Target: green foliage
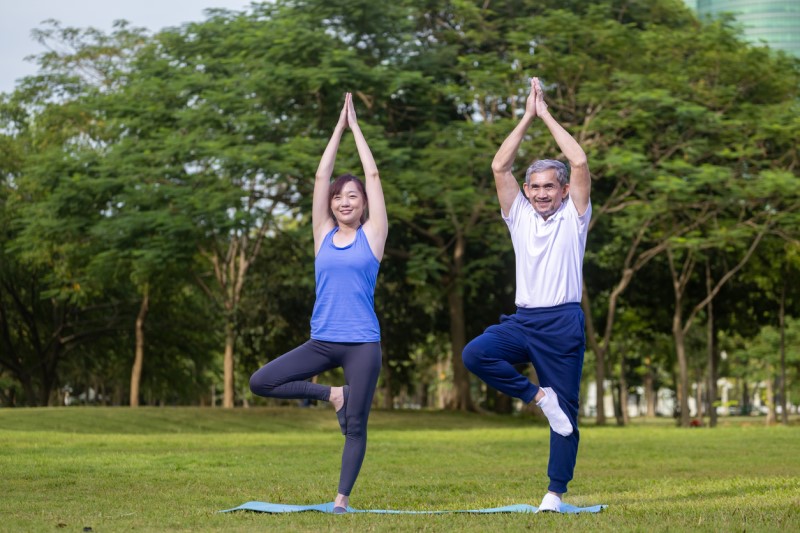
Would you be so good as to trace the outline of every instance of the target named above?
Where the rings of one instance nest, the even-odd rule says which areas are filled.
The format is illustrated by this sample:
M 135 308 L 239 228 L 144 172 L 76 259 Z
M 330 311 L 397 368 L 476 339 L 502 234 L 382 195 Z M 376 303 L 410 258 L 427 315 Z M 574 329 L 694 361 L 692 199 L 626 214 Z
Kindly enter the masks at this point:
M 745 377 L 757 380 L 773 379 L 779 372 L 781 335 L 780 329 L 772 325 L 762 327 L 756 336 L 751 339 L 734 336 L 729 342 L 729 354 L 736 364 L 731 369 L 737 377 Z M 788 380 L 792 385 L 789 392 L 792 397 L 800 391 L 798 384 L 800 368 L 800 324 L 797 319 L 787 317 L 785 327 L 785 351 Z
M 708 260 L 715 280 L 721 278 L 762 231 L 765 236 L 753 261 L 716 308 L 718 322 L 751 335 L 774 317 L 779 294 L 785 284 L 788 314 L 797 316 L 796 277 L 800 117 L 797 101 L 800 72 L 797 60 L 745 43 L 729 20 L 701 22 L 678 0 L 532 1 L 405 0 L 400 2 L 284 0 L 254 4 L 244 12 L 212 10 L 206 19 L 151 35 L 122 23 L 108 34 L 47 23 L 38 38 L 65 45 L 39 57 L 41 70 L 0 101 L 0 277 L 17 290 L 0 292 L 0 324 L 9 325 L 3 355 L 14 353 L 25 365 L 0 356 L 4 369 L 36 394 L 37 383 L 75 381 L 84 367 L 123 388 L 137 306 L 147 290 L 152 290 L 154 324 L 146 325 L 154 365 L 166 371 L 148 385 L 165 402 L 171 378 L 183 399 L 208 386 L 225 326 L 236 329 L 240 377 L 304 339 L 314 294 L 309 219 L 313 174 L 346 91 L 354 91 L 359 117 L 381 172 L 389 210 L 390 232 L 375 301 L 383 330 L 387 391 L 414 390 L 447 351 L 459 350 L 459 328 L 468 339 L 513 307 L 513 252 L 498 210 L 490 166 L 494 152 L 519 118 L 531 74 L 543 78 L 551 111 L 586 149 L 593 178 L 593 223 L 586 256 L 586 281 L 595 321 L 606 319 L 614 288 L 629 267 L 639 273 L 620 297 L 619 308 L 631 350 L 657 353 L 661 373 L 673 374 L 674 356 L 654 346 L 671 324 L 672 280 L 664 252 L 668 246 L 677 265 Z M 533 159 L 561 156 L 549 135 L 537 124 L 520 150 L 516 175 Z M 38 324 L 38 339 L 55 338 L 66 351 L 47 364 L 49 377 L 28 377 L 42 353 L 24 332 Z M 684 314 L 706 295 L 700 269 L 687 271 Z M 346 140 L 340 151 L 336 172 L 360 172 L 355 148 Z M 240 252 L 247 258 L 238 295 L 231 292 L 235 275 L 221 268 Z M 75 330 L 65 337 L 47 317 L 54 312 Z M 167 322 L 193 330 L 171 336 L 161 328 Z M 210 297 L 207 311 L 200 312 L 199 289 Z M 26 306 L 12 305 L 14 294 L 28 297 Z

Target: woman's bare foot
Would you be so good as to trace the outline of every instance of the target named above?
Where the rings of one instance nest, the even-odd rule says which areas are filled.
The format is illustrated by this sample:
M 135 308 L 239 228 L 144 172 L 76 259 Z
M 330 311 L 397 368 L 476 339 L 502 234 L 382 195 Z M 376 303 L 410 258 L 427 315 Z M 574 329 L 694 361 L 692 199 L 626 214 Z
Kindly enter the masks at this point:
M 334 407 L 335 411 L 339 411 L 344 405 L 344 400 L 343 387 L 331 387 L 329 401 Z
M 349 496 L 346 496 L 340 493 L 339 494 L 338 493 L 334 502 L 334 507 L 340 507 L 346 509 L 348 509 L 347 508 L 349 504 Z

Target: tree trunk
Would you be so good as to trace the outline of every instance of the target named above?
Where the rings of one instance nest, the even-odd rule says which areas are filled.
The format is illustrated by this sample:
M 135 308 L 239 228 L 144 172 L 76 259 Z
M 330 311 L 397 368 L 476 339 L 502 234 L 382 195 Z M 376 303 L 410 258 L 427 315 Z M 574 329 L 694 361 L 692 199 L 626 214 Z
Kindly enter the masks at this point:
M 623 426 L 624 422 L 622 418 L 622 411 L 620 401 L 621 395 L 620 390 L 620 386 L 619 382 L 612 383 L 611 389 L 612 393 L 614 416 L 616 421 L 617 426 Z
M 39 360 L 41 387 L 39 391 L 39 405 L 46 406 L 51 406 L 53 397 L 52 392 L 58 380 L 57 371 L 65 346 L 65 341 L 63 336 L 69 312 L 63 303 L 59 304 L 56 299 L 50 299 L 53 311 L 53 327 L 49 342 L 42 344 L 34 336 L 35 347 Z
M 475 411 L 470 392 L 470 377 L 462 359 L 462 353 L 466 343 L 463 291 L 461 280 L 465 242 L 463 235 L 457 235 L 453 256 L 452 276 L 448 285 L 448 305 L 450 324 L 450 335 L 452 354 L 452 363 L 454 387 L 453 409 L 465 411 Z
M 582 290 L 582 299 L 581 303 L 585 316 L 586 332 L 587 342 L 595 355 L 596 405 L 596 425 L 601 426 L 606 424 L 606 420 L 604 406 L 605 386 L 605 349 L 601 346 L 597 340 L 596 334 L 591 313 L 591 307 L 585 281 Z
M 143 290 L 143 295 L 139 311 L 135 324 L 135 355 L 134 362 L 132 367 L 130 385 L 130 407 L 139 407 L 139 394 L 143 364 L 145 336 L 144 329 L 145 320 L 148 312 L 149 298 L 149 285 L 145 284 Z
M 57 379 L 56 375 L 58 363 L 61 357 L 63 346 L 60 339 L 55 341 L 48 355 L 50 356 L 48 361 L 47 354 L 41 364 L 41 378 L 40 401 L 40 405 L 47 406 L 52 406 L 52 392 Z M 58 336 L 57 332 L 54 336 Z M 60 331 L 60 327 L 59 329 L 55 331 Z
M 781 420 L 784 425 L 788 425 L 787 392 L 786 381 L 785 332 L 785 311 L 786 289 L 786 276 L 783 277 L 784 282 L 782 288 L 779 311 L 780 350 L 780 390 L 779 388 L 781 411 Z
M 766 425 L 772 425 L 776 423 L 777 419 L 775 409 L 774 371 L 771 365 L 768 365 L 768 376 L 765 381 L 767 386 L 766 394 L 767 400 L 767 412 L 765 421 Z
M 421 409 L 426 409 L 430 406 L 429 395 L 429 390 L 430 384 L 426 379 L 422 379 L 419 384 L 418 393 L 417 393 L 419 404 Z
M 498 414 L 511 414 L 513 410 L 513 405 L 511 397 L 498 391 L 495 391 L 494 408 L 494 412 Z
M 746 377 L 742 377 L 742 404 L 741 415 L 749 415 L 751 410 L 750 400 Z
M 446 376 L 446 368 L 453 365 L 450 365 L 448 360 L 443 361 L 437 360 L 436 368 L 437 372 L 437 408 L 442 409 L 446 408 L 451 403 L 452 391 L 448 390 L 445 385 L 446 383 L 444 376 Z
M 694 401 L 697 406 L 697 413 L 695 413 L 697 419 L 699 420 L 703 418 L 706 404 L 703 400 L 703 372 L 699 367 L 697 370 L 697 379 L 695 382 L 696 391 Z
M 382 345 L 382 379 L 384 392 L 383 403 L 382 407 L 389 410 L 393 409 L 393 375 L 391 367 L 389 363 L 387 350 Z
M 620 352 L 620 366 L 619 389 L 620 415 L 620 420 L 618 420 L 618 425 L 622 425 L 624 426 L 629 424 L 628 401 L 628 388 L 626 376 L 626 364 L 624 352 Z
M 26 403 L 30 406 L 38 406 L 37 401 L 37 392 L 33 384 L 31 376 L 26 373 L 18 373 L 14 375 L 19 381 L 21 385 L 25 395 Z
M 712 352 L 709 355 L 709 366 L 708 370 L 709 374 L 707 386 L 708 403 L 709 425 L 711 427 L 716 427 L 718 422 L 717 405 L 717 398 L 718 394 L 717 383 L 717 370 L 718 364 L 716 350 L 716 345 L 715 332 L 711 348 Z
M 717 351 L 716 334 L 714 322 L 714 316 L 713 299 L 707 303 L 707 347 L 708 369 L 708 383 L 707 387 L 708 401 L 709 427 L 716 427 L 717 423 L 717 410 L 715 405 L 717 397 Z M 710 294 L 712 289 L 712 283 L 710 265 L 707 259 L 706 264 L 706 283 L 707 293 Z
M 236 322 L 237 312 L 249 266 L 258 255 L 266 233 L 270 226 L 266 216 L 256 231 L 246 231 L 231 237 L 223 254 L 219 251 L 215 252 L 200 248 L 200 253 L 209 260 L 214 269 L 214 275 L 220 290 L 216 292 L 207 286 L 200 275 L 196 278 L 201 287 L 212 300 L 219 303 L 225 314 L 225 338 L 223 390 L 223 408 L 230 408 L 234 406 L 235 391 L 234 386 L 234 348 L 236 337 Z
M 656 415 L 656 396 L 654 386 L 654 380 L 652 362 L 650 356 L 645 358 L 646 371 L 644 378 L 645 398 L 647 407 L 646 416 L 653 419 Z
M 727 271 L 719 280 L 712 289 L 710 285 L 710 271 L 706 274 L 709 285 L 708 293 L 703 300 L 697 303 L 688 314 L 685 325 L 683 323 L 681 306 L 683 294 L 690 279 L 695 265 L 695 259 L 692 251 L 688 251 L 682 267 L 680 273 L 676 269 L 671 248 L 666 249 L 672 279 L 675 298 L 675 306 L 673 320 L 673 331 L 681 376 L 681 387 L 682 393 L 680 397 L 681 409 L 681 426 L 688 427 L 689 421 L 688 412 L 684 412 L 684 408 L 688 406 L 688 383 L 687 366 L 685 350 L 685 336 L 692 324 L 695 316 L 706 306 L 710 304 L 714 297 L 727 282 L 732 277 L 744 266 L 755 251 L 772 223 L 763 225 L 738 263 Z
M 463 296 L 459 287 L 453 286 L 448 292 L 448 301 L 450 324 L 450 336 L 452 351 L 452 364 L 454 387 L 454 395 L 452 405 L 453 409 L 465 411 L 474 411 L 475 409 L 471 396 L 469 374 L 463 363 L 462 354 L 466 342 L 465 325 L 463 307 Z
M 234 408 L 234 347 L 236 334 L 235 333 L 235 326 L 232 322 L 232 319 L 228 319 L 226 326 L 224 361 L 224 385 L 223 408 Z
M 677 270 L 674 260 L 674 256 L 671 249 L 667 247 L 667 254 L 673 285 L 674 302 L 672 332 L 674 341 L 679 373 L 677 386 L 679 418 L 679 427 L 690 427 L 690 415 L 688 406 L 689 390 L 688 364 L 685 349 L 685 333 L 683 325 L 683 294 L 694 266 L 694 260 L 691 253 L 687 253 L 681 272 Z
M 680 418 L 680 427 L 690 427 L 690 417 L 688 401 L 689 391 L 688 367 L 687 362 L 679 302 L 676 302 L 676 310 L 673 319 L 673 334 L 675 342 L 675 346 L 679 369 L 679 385 L 678 389 Z

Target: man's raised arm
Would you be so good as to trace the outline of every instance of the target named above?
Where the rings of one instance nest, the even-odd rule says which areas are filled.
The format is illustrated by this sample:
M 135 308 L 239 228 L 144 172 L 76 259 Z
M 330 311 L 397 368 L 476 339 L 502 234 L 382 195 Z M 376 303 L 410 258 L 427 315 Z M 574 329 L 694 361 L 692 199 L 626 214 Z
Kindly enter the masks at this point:
M 543 90 L 537 78 L 533 78 L 532 85 L 532 93 L 535 93 L 535 105 L 536 113 L 550 130 L 551 134 L 569 163 L 570 167 L 569 195 L 577 210 L 579 215 L 583 215 L 586 211 L 590 202 L 591 180 L 586 154 L 575 139 L 552 117 L 544 100 Z
M 526 102 L 525 112 L 519 123 L 504 141 L 492 161 L 492 168 L 501 209 L 504 215 L 508 215 L 512 205 L 520 190 L 519 184 L 512 173 L 513 164 L 520 145 L 528 128 L 536 116 L 536 95 L 533 88 L 535 77 L 531 82 L 531 91 Z

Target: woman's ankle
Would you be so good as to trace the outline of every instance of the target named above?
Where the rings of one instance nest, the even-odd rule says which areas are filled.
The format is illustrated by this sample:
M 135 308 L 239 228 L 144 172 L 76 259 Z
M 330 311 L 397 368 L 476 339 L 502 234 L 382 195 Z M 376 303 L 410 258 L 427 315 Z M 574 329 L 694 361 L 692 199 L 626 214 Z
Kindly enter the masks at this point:
M 336 495 L 336 498 L 334 504 L 335 507 L 342 507 L 347 508 L 349 504 L 349 496 L 344 495 L 340 493 Z

